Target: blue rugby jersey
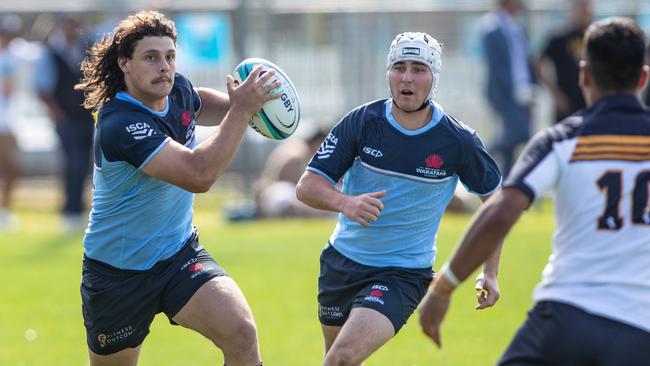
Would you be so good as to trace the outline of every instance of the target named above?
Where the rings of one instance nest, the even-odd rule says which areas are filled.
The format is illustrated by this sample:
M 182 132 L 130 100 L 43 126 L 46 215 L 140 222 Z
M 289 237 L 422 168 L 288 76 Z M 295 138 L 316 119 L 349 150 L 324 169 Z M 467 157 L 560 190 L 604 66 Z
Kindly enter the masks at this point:
M 124 92 L 119 92 L 116 97 L 104 104 L 99 112 L 95 130 L 94 145 L 95 167 L 93 177 L 93 198 L 89 224 L 84 239 L 84 254 L 90 258 L 104 262 L 121 269 L 142 270 L 150 268 L 157 262 L 170 257 L 177 252 L 191 235 L 193 194 L 178 187 L 145 174 L 140 170 L 172 139 L 190 148 L 195 147 L 195 114 L 200 108 L 201 100 L 186 77 L 177 74 L 164 111 L 160 112 L 151 109 Z
M 310 162 L 307 169 L 321 175 L 334 184 L 343 176 L 343 193 L 350 195 L 386 190 L 387 194 L 381 199 L 385 206 L 377 221 L 366 228 L 340 214 L 336 227 L 330 238 L 330 243 L 345 256 L 357 262 L 372 266 L 395 266 L 407 268 L 424 268 L 432 266 L 435 259 L 435 242 L 441 216 L 452 197 L 459 178 L 468 190 L 480 195 L 490 194 L 500 185 L 501 177 L 497 166 L 474 131 L 444 112 L 441 106 L 432 101 L 433 112 L 431 121 L 416 131 L 405 130 L 391 115 L 392 100 L 379 100 L 361 106 L 348 113 L 332 130 Z

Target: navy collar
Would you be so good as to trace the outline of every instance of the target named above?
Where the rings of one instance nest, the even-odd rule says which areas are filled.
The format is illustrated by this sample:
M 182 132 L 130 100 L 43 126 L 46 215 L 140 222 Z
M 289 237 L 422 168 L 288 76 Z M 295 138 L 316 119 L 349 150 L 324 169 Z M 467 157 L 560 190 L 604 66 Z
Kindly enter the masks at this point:
M 596 103 L 586 110 L 586 115 L 599 114 L 606 110 L 615 108 L 618 109 L 623 108 L 638 111 L 642 111 L 646 109 L 641 100 L 636 95 L 624 94 L 614 94 L 616 95 L 607 96 L 600 98 Z

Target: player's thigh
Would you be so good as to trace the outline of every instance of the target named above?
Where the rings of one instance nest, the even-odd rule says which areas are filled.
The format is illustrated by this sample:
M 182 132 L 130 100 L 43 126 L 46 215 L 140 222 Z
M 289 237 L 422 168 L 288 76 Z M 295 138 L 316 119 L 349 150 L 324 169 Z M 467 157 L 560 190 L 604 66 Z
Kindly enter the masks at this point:
M 100 355 L 93 352 L 89 349 L 90 366 L 133 366 L 137 365 L 139 354 L 142 346 L 138 346 L 134 348 L 128 348 L 110 355 Z
M 375 310 L 367 308 L 353 308 L 348 319 L 340 331 L 328 353 L 332 353 L 331 357 L 336 358 L 338 353 L 345 354 L 345 359 L 349 362 L 356 364 L 360 363 L 389 340 L 392 338 L 395 333 L 392 322 L 383 314 Z
M 321 324 L 321 328 L 324 340 L 325 353 L 327 353 L 333 344 L 336 339 L 342 328 L 341 326 L 332 326 Z
M 254 322 L 251 310 L 243 294 L 233 279 L 226 276 L 221 276 L 214 278 L 203 284 L 177 314 L 173 317 L 173 321 L 180 325 L 194 330 L 213 340 L 218 346 L 234 335 L 242 336 L 241 332 L 254 330 Z M 256 337 L 256 333 L 249 335 Z

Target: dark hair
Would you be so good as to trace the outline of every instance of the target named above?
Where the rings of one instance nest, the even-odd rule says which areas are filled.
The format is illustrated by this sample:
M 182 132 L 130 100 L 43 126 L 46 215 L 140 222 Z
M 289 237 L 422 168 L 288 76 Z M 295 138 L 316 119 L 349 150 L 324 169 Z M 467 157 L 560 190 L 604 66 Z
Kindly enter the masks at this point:
M 86 57 L 81 64 L 83 75 L 81 82 L 75 86 L 75 89 L 85 91 L 84 107 L 88 109 L 97 109 L 106 101 L 114 97 L 118 91 L 126 90 L 126 86 L 123 73 L 118 64 L 119 59 L 132 57 L 138 41 L 147 36 L 170 37 L 176 45 L 177 35 L 174 23 L 166 18 L 160 13 L 156 11 L 142 11 L 129 16 L 118 24 L 110 34 L 99 41 L 89 50 Z
M 612 17 L 594 23 L 587 28 L 584 38 L 585 50 L 585 57 L 590 67 L 595 85 L 603 91 L 621 91 L 634 90 L 638 83 L 644 62 L 644 56 L 646 39 L 644 33 L 638 25 L 631 19 L 619 17 Z

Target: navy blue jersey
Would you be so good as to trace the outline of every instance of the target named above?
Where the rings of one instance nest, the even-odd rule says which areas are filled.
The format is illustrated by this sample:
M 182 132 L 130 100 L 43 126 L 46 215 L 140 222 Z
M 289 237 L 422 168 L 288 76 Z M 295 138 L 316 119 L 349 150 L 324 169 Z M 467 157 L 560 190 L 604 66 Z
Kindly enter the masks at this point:
M 308 169 L 323 176 L 333 183 L 343 177 L 343 192 L 350 195 L 386 190 L 387 194 L 382 199 L 384 208 L 377 221 L 366 228 L 340 214 L 338 223 L 330 239 L 331 244 L 346 257 L 363 264 L 373 266 L 396 266 L 408 268 L 423 268 L 432 266 L 435 256 L 435 241 L 440 219 L 452 196 L 459 179 L 471 191 L 480 195 L 489 194 L 499 186 L 501 178 L 497 166 L 474 131 L 445 113 L 440 106 L 431 101 L 433 112 L 431 121 L 421 128 L 413 131 L 404 129 L 391 115 L 392 100 L 378 100 L 362 106 L 350 112 L 334 127 L 309 164 Z
M 169 141 L 173 140 L 190 148 L 195 146 L 195 114 L 200 108 L 200 98 L 186 78 L 177 74 L 164 111 L 160 112 L 151 109 L 124 92 L 119 92 L 116 97 L 104 104 L 99 112 L 95 132 L 94 151 L 95 161 L 93 199 L 89 225 L 84 240 L 84 252 L 89 258 L 107 263 L 117 268 L 141 270 L 151 268 L 156 262 L 170 257 L 177 252 L 191 235 L 193 194 L 178 187 L 145 174 L 141 170 Z

